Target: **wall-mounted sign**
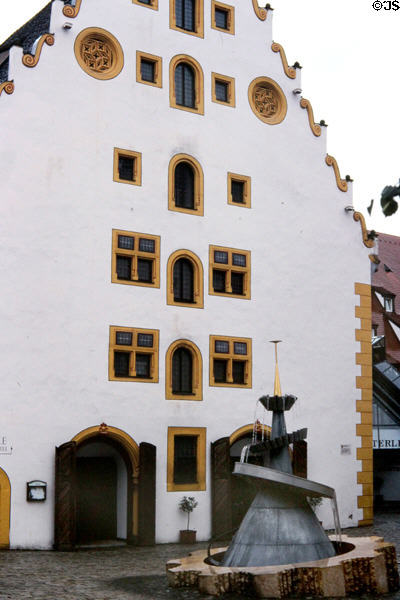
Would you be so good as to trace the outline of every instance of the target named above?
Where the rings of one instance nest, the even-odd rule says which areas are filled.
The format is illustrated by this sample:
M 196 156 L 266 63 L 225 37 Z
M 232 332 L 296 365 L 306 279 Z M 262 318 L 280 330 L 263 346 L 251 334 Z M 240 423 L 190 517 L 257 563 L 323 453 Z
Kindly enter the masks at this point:
M 373 449 L 400 449 L 400 427 L 378 427 L 380 428 L 374 427 L 373 430 Z
M 10 442 L 8 441 L 6 436 L 4 436 L 0 435 L 0 455 L 11 455 L 13 449 Z
M 31 502 L 42 501 L 46 500 L 47 483 L 43 481 L 37 480 L 27 482 L 27 501 Z

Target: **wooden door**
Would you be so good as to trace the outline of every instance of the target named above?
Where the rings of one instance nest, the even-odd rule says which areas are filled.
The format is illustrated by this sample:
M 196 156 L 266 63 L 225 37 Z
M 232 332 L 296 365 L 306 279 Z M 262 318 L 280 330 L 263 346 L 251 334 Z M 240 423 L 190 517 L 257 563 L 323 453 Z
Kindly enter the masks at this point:
M 221 539 L 230 537 L 230 532 L 232 528 L 232 509 L 231 486 L 230 446 L 228 436 L 211 443 L 211 465 L 212 487 L 212 537 Z
M 68 442 L 56 448 L 55 481 L 55 535 L 54 546 L 56 550 L 73 550 L 76 542 L 76 442 Z
M 156 505 L 156 447 L 150 443 L 142 442 L 139 447 L 139 502 L 138 543 L 141 545 L 155 545 L 155 529 L 156 523 L 155 519 Z

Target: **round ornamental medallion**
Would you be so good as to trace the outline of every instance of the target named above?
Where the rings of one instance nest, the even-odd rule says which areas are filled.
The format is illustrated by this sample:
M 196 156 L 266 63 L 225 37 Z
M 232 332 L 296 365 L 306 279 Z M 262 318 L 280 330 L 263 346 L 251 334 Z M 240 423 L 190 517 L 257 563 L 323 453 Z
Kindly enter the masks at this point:
M 99 28 L 87 28 L 80 32 L 75 41 L 75 53 L 78 63 L 85 72 L 98 79 L 110 79 L 116 77 L 122 69 L 124 61 L 123 52 L 118 40 L 109 32 Z
M 264 77 L 259 77 L 252 81 L 249 87 L 248 94 L 250 106 L 257 117 L 264 122 L 272 125 L 282 122 L 286 115 L 287 109 L 287 104 L 285 95 L 279 85 L 271 79 Z

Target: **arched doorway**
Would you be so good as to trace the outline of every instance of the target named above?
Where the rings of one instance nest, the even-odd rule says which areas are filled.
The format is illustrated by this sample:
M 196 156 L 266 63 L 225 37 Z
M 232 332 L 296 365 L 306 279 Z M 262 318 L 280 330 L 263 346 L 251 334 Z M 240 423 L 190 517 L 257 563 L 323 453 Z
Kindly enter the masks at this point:
M 61 445 L 56 451 L 55 548 L 61 550 L 70 550 L 78 543 L 82 543 L 112 539 L 123 539 L 132 544 L 153 544 L 155 539 L 155 483 L 156 449 L 153 445 L 143 442 L 139 446 L 125 431 L 103 424 L 88 428 L 75 435 L 71 441 Z
M 8 477 L 4 470 L 0 469 L 0 549 L 5 549 L 9 548 L 9 539 L 10 517 L 11 484 Z

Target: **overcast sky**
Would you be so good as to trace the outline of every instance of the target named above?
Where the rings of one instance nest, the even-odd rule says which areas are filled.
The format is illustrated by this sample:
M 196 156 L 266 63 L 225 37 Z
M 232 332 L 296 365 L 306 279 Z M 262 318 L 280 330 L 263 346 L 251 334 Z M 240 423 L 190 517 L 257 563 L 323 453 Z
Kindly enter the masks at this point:
M 353 189 L 354 206 L 368 217 L 366 209 L 372 198 L 376 200 L 371 218 L 366 223 L 377 230 L 400 235 L 400 214 L 386 219 L 381 216 L 379 206 L 380 192 L 384 186 L 397 184 L 400 177 L 400 159 L 397 144 L 400 133 L 400 77 L 399 70 L 400 40 L 398 34 L 400 27 L 400 2 L 374 0 L 375 6 L 383 5 L 380 10 L 373 10 L 373 0 L 272 0 L 274 41 L 282 43 L 290 65 L 297 60 L 302 66 L 302 95 L 311 101 L 316 121 L 324 119 L 328 125 L 328 152 L 337 159 L 342 177 L 349 173 L 354 180 Z M 3 0 L 0 40 L 4 40 L 46 4 L 46 0 Z

